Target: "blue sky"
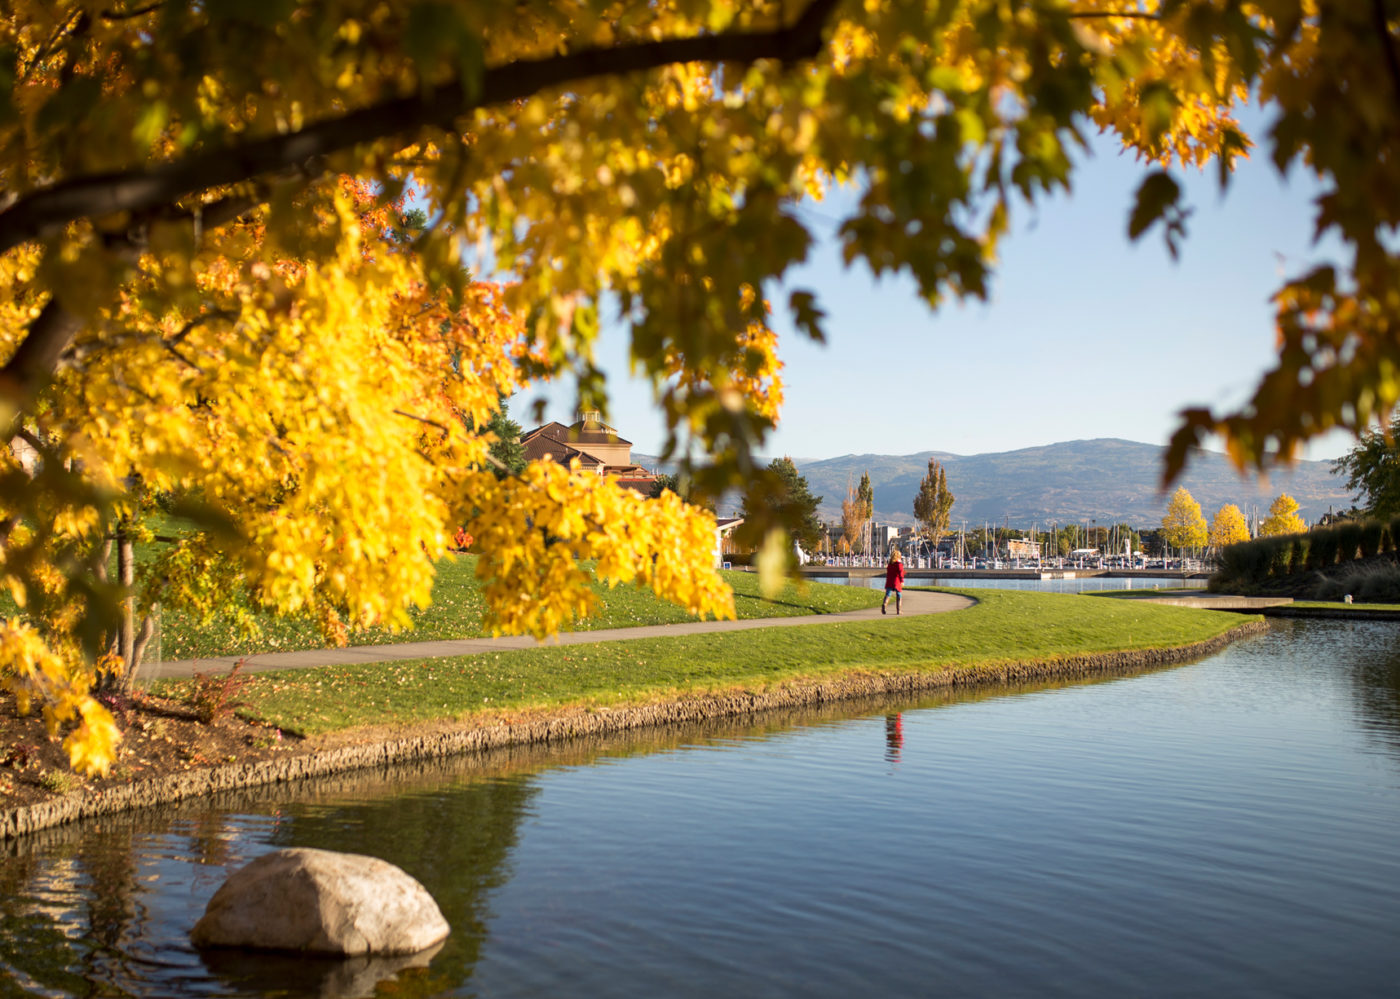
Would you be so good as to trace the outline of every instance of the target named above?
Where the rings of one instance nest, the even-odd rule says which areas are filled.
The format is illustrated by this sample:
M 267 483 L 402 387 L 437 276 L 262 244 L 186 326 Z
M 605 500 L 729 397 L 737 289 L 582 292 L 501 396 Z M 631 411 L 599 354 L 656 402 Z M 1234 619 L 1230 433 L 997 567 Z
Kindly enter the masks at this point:
M 1313 182 L 1297 173 L 1286 183 L 1260 150 L 1240 166 L 1222 198 L 1213 167 L 1208 174 L 1175 171 L 1194 210 L 1180 259 L 1172 262 L 1157 229 L 1132 244 L 1125 233 L 1136 187 L 1147 168 L 1100 139 L 1075 172 L 1073 190 L 1013 215 L 1013 233 L 1003 240 L 989 303 L 948 304 L 931 314 L 906 277 L 876 282 L 861 263 L 847 270 L 829 240 L 788 283 L 817 291 L 826 314 L 827 345 L 812 345 L 776 317 L 785 364 L 786 402 L 781 425 L 764 452 L 818 460 L 850 453 L 907 454 L 928 449 L 973 455 L 1103 436 L 1165 444 L 1180 409 L 1195 404 L 1219 408 L 1240 402 L 1274 357 L 1271 294 L 1283 280 L 1321 257 L 1311 241 Z M 606 330 L 599 357 L 612 385 L 612 423 L 640 452 L 657 453 L 664 429 L 646 384 L 628 379 L 626 330 L 618 326 Z M 839 199 L 802 212 L 814 232 L 830 231 L 840 213 Z M 1348 450 L 1351 437 L 1335 433 L 1310 446 L 1305 458 L 1332 458 Z M 571 386 L 550 389 L 548 417 L 568 422 L 574 406 Z M 537 389 L 516 397 L 511 413 L 524 424 Z

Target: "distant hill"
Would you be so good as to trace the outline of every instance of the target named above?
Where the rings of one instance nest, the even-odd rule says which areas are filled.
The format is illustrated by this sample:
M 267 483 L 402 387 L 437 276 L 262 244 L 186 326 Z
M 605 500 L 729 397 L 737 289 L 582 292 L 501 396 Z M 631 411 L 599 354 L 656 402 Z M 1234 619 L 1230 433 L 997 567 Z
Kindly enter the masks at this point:
M 855 483 L 868 470 L 874 490 L 876 520 L 897 525 L 913 523 L 912 500 L 931 456 L 942 462 L 956 500 L 952 515 L 953 523 L 1008 522 L 1015 526 L 1097 520 L 1100 524 L 1125 521 L 1137 527 L 1157 527 L 1168 499 L 1157 491 L 1165 447 L 1119 439 L 1100 439 L 1068 442 L 1007 452 L 964 456 L 933 450 L 905 456 L 866 454 L 797 462 L 815 494 L 823 497 L 821 516 L 838 520 L 848 481 Z M 1327 461 L 1301 461 L 1289 470 L 1274 473 L 1265 484 L 1240 477 L 1222 453 L 1197 451 L 1180 481 L 1201 505 L 1208 521 L 1224 503 L 1237 503 L 1247 516 L 1255 506 L 1262 517 L 1273 498 L 1284 491 L 1299 501 L 1301 514 L 1312 523 L 1330 508 L 1349 509 L 1354 501 Z

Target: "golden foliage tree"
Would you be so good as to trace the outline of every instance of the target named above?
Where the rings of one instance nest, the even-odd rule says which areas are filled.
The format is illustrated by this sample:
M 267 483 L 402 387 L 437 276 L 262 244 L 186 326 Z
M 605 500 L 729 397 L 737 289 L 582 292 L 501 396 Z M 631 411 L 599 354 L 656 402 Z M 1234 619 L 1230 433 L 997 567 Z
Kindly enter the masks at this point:
M 1209 544 L 1217 550 L 1239 542 L 1249 540 L 1249 530 L 1242 512 L 1236 504 L 1226 504 L 1219 509 L 1212 520 L 1209 530 Z
M 87 690 L 96 672 L 130 669 L 139 581 L 129 567 L 104 580 L 106 549 L 143 538 L 154 503 L 178 523 L 162 578 L 198 605 L 236 581 L 270 609 L 316 616 L 330 638 L 367 623 L 397 624 L 430 593 L 433 564 L 456 523 L 475 535 L 495 624 L 543 633 L 589 608 L 572 561 L 581 556 L 695 609 L 728 614 L 728 598 L 707 564 L 708 520 L 666 499 L 630 531 L 631 500 L 606 482 L 561 468 L 491 475 L 487 432 L 501 395 L 529 379 L 575 374 L 585 409 L 606 409 L 606 386 L 593 358 L 603 302 L 619 302 L 639 371 L 651 381 L 696 498 L 745 489 L 754 532 L 796 527 L 770 509 L 784 484 L 754 456 L 780 413 L 782 375 L 761 289 L 778 287 L 814 242 L 795 204 L 842 182 L 861 186 L 838 235 L 847 261 L 910 274 L 927 302 L 981 295 L 1013 209 L 1069 185 L 1073 151 L 1092 129 L 1108 129 L 1145 165 L 1129 232 L 1161 231 L 1175 253 L 1188 217 L 1173 171 L 1218 162 L 1222 185 L 1249 142 L 1231 112 L 1250 93 L 1276 115 L 1269 156 L 1321 179 L 1317 228 L 1345 245 L 1345 263 L 1290 277 L 1278 294 L 1279 363 L 1237 413 L 1188 410 L 1170 448 L 1169 476 L 1207 433 L 1222 433 L 1235 462 L 1260 464 L 1335 426 L 1359 427 L 1400 398 L 1396 248 L 1379 235 L 1400 222 L 1400 75 L 1393 0 L 1368 3 L 1062 0 L 344 0 L 13 0 L 0 17 L 0 441 L 14 442 L 0 458 L 0 574 L 23 615 L 0 629 L 0 671 L 19 696 L 42 700 L 82 766 L 105 766 L 115 730 Z M 798 286 L 779 305 L 803 336 L 824 336 L 817 293 Z M 387 217 L 411 184 L 423 225 Z M 495 287 L 469 273 L 488 264 L 517 279 Z
M 848 485 L 847 494 L 842 503 L 842 538 L 845 543 L 847 552 L 855 549 L 861 537 L 865 518 L 861 502 L 853 482 L 848 476 Z
M 930 457 L 925 477 L 921 481 L 913 502 L 913 513 L 920 526 L 925 537 L 933 544 L 937 544 L 948 526 L 955 497 L 948 488 L 945 470 L 936 459 Z
M 1172 495 L 1162 519 L 1163 536 L 1171 547 L 1179 549 L 1196 549 L 1206 545 L 1208 536 L 1207 524 L 1199 504 L 1184 487 L 1178 487 Z
M 1265 537 L 1301 533 L 1307 530 L 1307 525 L 1298 513 L 1299 505 L 1289 494 L 1281 494 L 1270 504 L 1269 515 L 1259 526 L 1259 535 Z

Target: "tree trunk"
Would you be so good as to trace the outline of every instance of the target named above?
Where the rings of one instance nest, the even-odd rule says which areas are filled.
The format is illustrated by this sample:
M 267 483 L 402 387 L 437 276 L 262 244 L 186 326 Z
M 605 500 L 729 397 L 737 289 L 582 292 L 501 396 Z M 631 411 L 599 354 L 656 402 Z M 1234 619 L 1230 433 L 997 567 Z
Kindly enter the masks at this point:
M 134 662 L 135 642 L 135 629 L 134 614 L 135 610 L 134 583 L 134 546 L 129 535 L 124 528 L 119 528 L 117 535 L 118 563 L 119 582 L 123 588 L 124 594 L 122 601 L 120 624 L 120 656 L 125 666 L 124 673 L 129 675 Z
M 124 526 L 118 526 L 114 537 L 105 543 L 96 564 L 96 575 L 99 582 L 107 582 L 107 563 L 114 540 L 117 553 L 117 581 L 124 590 L 116 632 L 108 648 L 109 653 L 120 660 L 112 669 L 100 670 L 96 685 L 97 693 L 114 694 L 130 694 L 141 657 L 154 633 L 154 619 L 148 615 L 143 618 L 138 632 L 135 608 L 135 570 L 134 543 Z

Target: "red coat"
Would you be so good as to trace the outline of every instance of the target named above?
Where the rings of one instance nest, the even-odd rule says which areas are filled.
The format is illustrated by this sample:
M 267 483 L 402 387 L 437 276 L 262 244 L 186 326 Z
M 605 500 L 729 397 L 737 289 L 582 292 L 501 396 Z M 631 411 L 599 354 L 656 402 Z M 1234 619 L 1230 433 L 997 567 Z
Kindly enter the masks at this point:
M 892 589 L 896 591 L 902 591 L 902 586 L 905 576 L 905 567 L 902 561 L 891 562 L 887 566 L 885 587 L 887 590 Z

